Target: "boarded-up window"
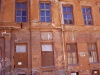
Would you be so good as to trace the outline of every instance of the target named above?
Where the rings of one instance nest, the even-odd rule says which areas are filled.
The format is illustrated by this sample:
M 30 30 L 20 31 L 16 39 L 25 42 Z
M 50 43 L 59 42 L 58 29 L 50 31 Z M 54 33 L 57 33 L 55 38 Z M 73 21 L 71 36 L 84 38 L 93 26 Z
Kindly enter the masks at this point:
M 89 59 L 90 63 L 98 62 L 98 57 L 97 52 L 96 43 L 89 43 L 88 46 L 89 55 Z
M 28 57 L 27 53 L 28 55 L 27 50 L 27 45 L 25 44 L 19 44 L 15 46 L 14 59 L 14 65 L 15 63 L 14 67 L 17 68 L 27 68 L 28 66 Z
M 41 32 L 41 39 L 44 40 L 52 40 L 52 32 Z
M 54 66 L 54 60 L 53 49 L 52 44 L 42 44 L 42 67 L 50 66 Z
M 78 63 L 77 52 L 77 46 L 74 42 L 73 44 L 67 44 L 67 48 L 68 56 L 68 64 L 77 64 Z

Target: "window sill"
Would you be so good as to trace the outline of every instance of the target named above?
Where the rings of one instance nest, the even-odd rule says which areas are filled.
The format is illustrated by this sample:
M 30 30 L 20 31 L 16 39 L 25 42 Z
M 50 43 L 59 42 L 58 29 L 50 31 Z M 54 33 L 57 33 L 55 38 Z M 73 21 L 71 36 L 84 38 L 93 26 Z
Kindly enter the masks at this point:
M 92 62 L 94 63 L 89 63 L 92 64 L 100 64 L 99 62 Z
M 40 67 L 43 68 L 55 68 L 55 66 L 46 66 L 44 67 Z
M 84 24 L 84 26 L 95 26 L 93 25 L 88 25 Z
M 66 26 L 74 26 L 74 24 L 63 24 Z
M 79 66 L 79 64 L 69 64 L 71 65 L 67 65 L 70 66 Z
M 55 70 L 57 68 L 54 66 L 47 66 L 45 67 L 41 67 L 42 71 L 48 71 Z

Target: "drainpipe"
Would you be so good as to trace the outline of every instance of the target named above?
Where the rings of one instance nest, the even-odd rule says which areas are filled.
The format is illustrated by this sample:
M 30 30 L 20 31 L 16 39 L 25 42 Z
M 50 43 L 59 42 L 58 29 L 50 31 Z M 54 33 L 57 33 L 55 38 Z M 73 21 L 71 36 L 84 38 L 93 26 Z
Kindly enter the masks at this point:
M 61 5 L 59 0 L 59 4 L 57 5 L 59 5 L 59 9 L 58 9 L 60 13 L 59 12 L 60 15 L 59 16 L 60 20 L 61 32 L 62 46 L 63 54 L 64 62 L 63 60 L 65 72 L 67 70 L 66 67 L 67 67 L 66 64 L 66 60 L 65 47 L 65 40 L 64 36 L 65 38 L 64 34 L 64 30 L 65 32 L 63 24 L 61 24 L 62 22 L 62 16 L 63 18 L 62 14 L 63 15 L 61 7 L 62 7 L 62 3 Z
M 61 28 L 61 32 L 62 42 L 62 47 L 64 60 L 64 66 L 66 72 L 66 60 L 65 47 L 65 42 L 64 29 L 62 24 Z
M 32 46 L 31 48 L 32 42 L 32 38 L 31 40 L 32 36 L 31 38 L 32 34 L 31 27 L 31 21 L 30 23 L 31 18 L 30 20 L 31 16 L 30 14 L 32 13 L 30 13 L 31 11 L 30 7 L 31 9 L 31 0 L 27 0 L 28 2 L 29 7 L 28 8 L 29 16 L 28 14 L 29 18 L 28 16 L 29 19 L 28 19 L 30 27 L 29 26 L 30 38 L 30 61 L 31 59 L 30 64 L 31 64 L 30 67 L 31 71 L 30 75 L 32 75 Z

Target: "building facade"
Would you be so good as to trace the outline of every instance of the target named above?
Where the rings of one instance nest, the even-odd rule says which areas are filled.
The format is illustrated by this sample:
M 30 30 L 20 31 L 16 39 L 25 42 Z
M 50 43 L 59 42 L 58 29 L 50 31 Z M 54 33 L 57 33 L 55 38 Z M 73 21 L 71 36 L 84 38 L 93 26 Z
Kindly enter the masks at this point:
M 100 20 L 100 1 L 98 0 L 0 0 L 0 75 L 100 75 Z

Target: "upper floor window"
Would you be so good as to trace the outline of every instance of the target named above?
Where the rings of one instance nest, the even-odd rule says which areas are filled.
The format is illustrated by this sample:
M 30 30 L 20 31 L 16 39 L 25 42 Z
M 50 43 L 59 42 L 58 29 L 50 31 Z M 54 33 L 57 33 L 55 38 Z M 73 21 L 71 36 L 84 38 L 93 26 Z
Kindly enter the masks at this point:
M 90 63 L 93 63 L 98 62 L 98 58 L 97 51 L 96 43 L 89 43 L 88 46 L 89 58 Z
M 77 56 L 78 58 L 77 51 L 77 46 L 74 42 L 73 44 L 67 44 L 67 48 L 68 58 L 68 62 L 69 66 L 71 64 L 77 64 L 78 63 L 78 59 Z
M 92 25 L 93 24 L 92 19 L 91 8 L 89 7 L 82 7 L 82 11 L 84 20 L 84 24 L 87 25 Z
M 27 3 L 25 2 L 16 2 L 16 22 L 27 22 Z
M 51 16 L 50 7 L 51 7 L 50 3 L 40 3 L 40 21 L 43 22 L 51 22 Z
M 73 24 L 73 11 L 71 10 L 73 10 L 72 6 L 63 5 L 63 12 L 64 24 Z

